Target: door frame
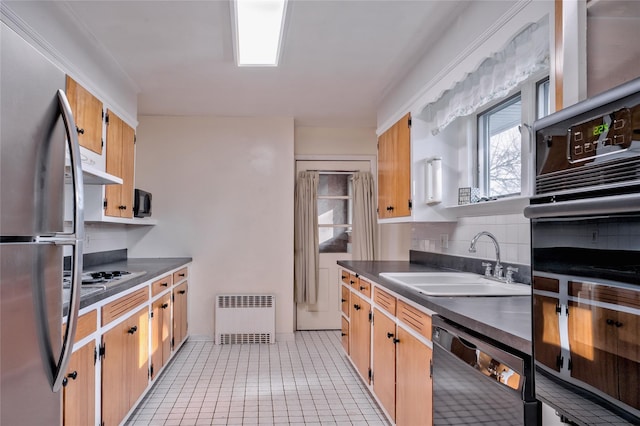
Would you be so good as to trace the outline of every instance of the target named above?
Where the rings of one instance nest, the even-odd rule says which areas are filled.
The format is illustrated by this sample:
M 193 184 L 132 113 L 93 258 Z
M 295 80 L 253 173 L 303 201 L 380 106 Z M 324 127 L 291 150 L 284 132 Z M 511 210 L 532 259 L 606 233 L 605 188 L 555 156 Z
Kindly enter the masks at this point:
M 315 161 L 338 162 L 343 161 L 347 162 L 362 161 L 362 162 L 369 161 L 370 172 L 371 172 L 377 187 L 377 155 L 328 155 L 314 154 L 310 155 L 294 155 L 294 165 L 293 169 L 294 175 L 294 183 L 297 176 L 297 170 L 296 163 L 299 161 Z M 293 314 L 294 330 L 298 331 L 298 304 L 296 303 L 294 297 Z M 292 281 L 292 295 L 294 290 L 294 284 Z M 376 206 L 377 204 L 377 192 L 376 194 Z M 337 299 L 335 303 L 339 303 Z M 339 305 L 337 310 L 340 310 Z

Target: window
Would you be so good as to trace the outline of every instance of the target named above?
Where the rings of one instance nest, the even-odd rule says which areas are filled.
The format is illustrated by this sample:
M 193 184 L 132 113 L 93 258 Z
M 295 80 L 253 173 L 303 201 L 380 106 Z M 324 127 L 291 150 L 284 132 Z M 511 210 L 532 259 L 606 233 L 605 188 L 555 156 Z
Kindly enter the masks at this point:
M 522 122 L 522 102 L 520 93 L 511 98 L 483 113 L 478 115 L 478 171 L 479 175 L 478 182 L 482 192 L 488 198 L 495 198 L 521 193 L 521 166 L 522 162 L 520 126 Z
M 320 172 L 319 177 L 317 198 L 319 235 L 319 253 L 351 253 L 351 246 L 352 203 L 353 195 L 352 173 L 342 172 L 324 173 Z
M 550 111 L 550 82 L 548 78 L 547 78 L 537 83 L 537 109 L 536 118 L 538 119 L 549 115 Z

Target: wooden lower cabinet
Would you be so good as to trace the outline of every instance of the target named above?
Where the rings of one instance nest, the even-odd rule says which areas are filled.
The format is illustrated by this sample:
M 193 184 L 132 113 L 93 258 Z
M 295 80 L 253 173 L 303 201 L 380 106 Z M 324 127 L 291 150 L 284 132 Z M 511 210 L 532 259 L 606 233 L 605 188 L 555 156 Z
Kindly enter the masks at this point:
M 149 370 L 149 338 L 148 334 L 149 316 L 149 307 L 144 307 L 107 332 L 103 334 L 104 355 L 102 361 L 102 418 L 104 426 L 119 425 L 147 387 Z
M 396 425 L 433 425 L 431 361 L 433 350 L 398 325 L 397 330 L 398 340 L 396 354 Z
M 350 317 L 351 332 L 350 333 L 350 355 L 357 369 L 364 380 L 369 383 L 371 348 L 371 325 L 370 321 L 371 305 L 356 294 L 352 292 L 351 296 Z
M 85 425 L 92 425 L 96 423 L 95 408 L 95 350 L 96 348 L 95 341 L 92 340 L 73 353 L 67 371 L 67 382 L 63 389 L 63 423 L 66 426 Z
M 395 421 L 396 416 L 396 324 L 394 320 L 387 316 L 377 309 L 374 309 L 373 338 L 373 389 L 381 404 L 387 412 L 391 419 Z
M 186 281 L 175 287 L 173 291 L 173 340 L 172 344 L 173 348 L 179 347 L 187 335 L 188 330 L 187 309 L 188 285 Z
M 151 365 L 150 370 L 152 380 L 156 375 L 167 362 L 171 354 L 171 295 L 168 293 L 152 304 L 151 333 Z

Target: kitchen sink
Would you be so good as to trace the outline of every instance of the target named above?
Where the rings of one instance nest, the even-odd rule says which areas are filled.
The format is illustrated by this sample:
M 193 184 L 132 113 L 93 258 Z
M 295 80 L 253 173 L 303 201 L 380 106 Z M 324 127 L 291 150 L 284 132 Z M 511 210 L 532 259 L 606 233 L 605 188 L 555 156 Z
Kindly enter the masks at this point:
M 471 273 L 457 272 L 417 272 L 415 273 L 381 273 L 380 276 L 402 285 L 406 286 L 426 295 L 433 296 L 527 296 L 531 294 L 531 287 L 527 285 L 518 283 L 510 283 L 489 279 L 481 275 Z

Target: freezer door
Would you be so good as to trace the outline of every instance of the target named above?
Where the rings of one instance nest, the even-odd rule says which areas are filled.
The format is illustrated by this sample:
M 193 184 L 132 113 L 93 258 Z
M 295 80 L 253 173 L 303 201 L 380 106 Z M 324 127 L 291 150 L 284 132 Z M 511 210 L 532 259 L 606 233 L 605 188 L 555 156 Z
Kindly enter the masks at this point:
M 0 339 L 0 425 L 61 425 L 61 392 L 53 392 L 51 384 L 61 348 L 62 296 L 61 282 L 62 278 L 62 247 L 51 244 L 0 244 Z
M 27 237 L 35 235 L 47 235 L 62 231 L 63 223 L 64 168 L 65 156 L 65 130 L 60 114 L 57 90 L 65 88 L 65 74 L 3 23 L 1 23 L 0 46 L 0 61 L 2 68 L 0 75 L 0 110 L 1 114 L 0 139 L 0 204 L 2 208 L 0 219 L 0 237 Z

